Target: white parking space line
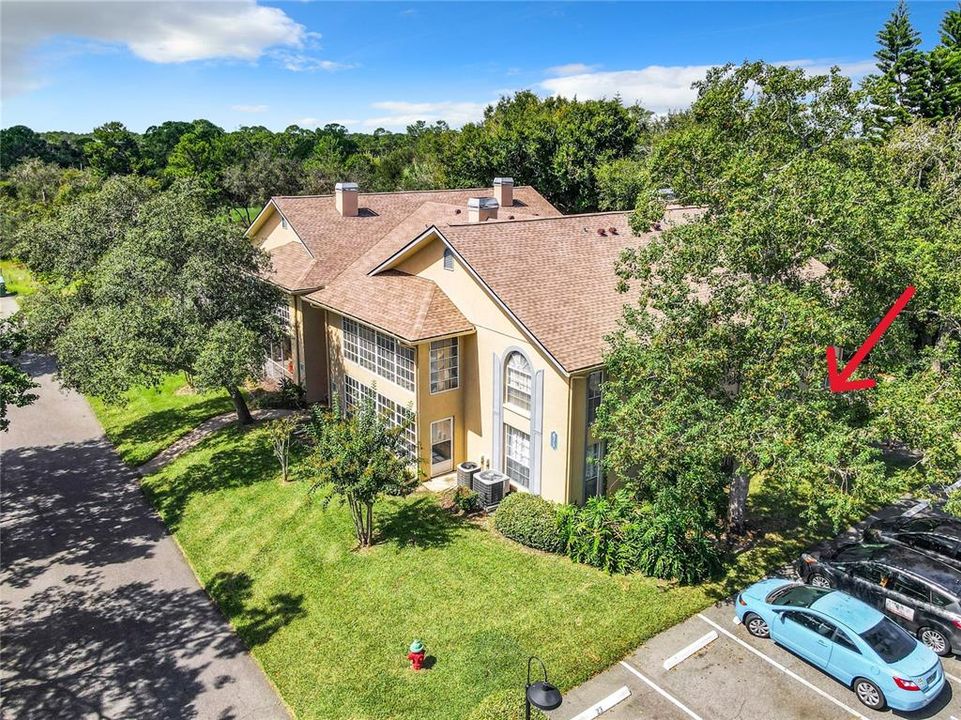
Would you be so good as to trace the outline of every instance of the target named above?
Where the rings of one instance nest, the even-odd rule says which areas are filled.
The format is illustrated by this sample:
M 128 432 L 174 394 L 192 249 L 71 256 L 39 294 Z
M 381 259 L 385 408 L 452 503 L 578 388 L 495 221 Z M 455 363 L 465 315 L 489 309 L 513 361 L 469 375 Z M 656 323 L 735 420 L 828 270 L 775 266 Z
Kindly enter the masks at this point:
M 708 645 L 719 637 L 716 631 L 711 631 L 668 658 L 663 663 L 663 668 L 668 671 L 688 658 Z
M 956 677 L 950 673 L 944 672 L 945 677 L 955 682 L 961 683 L 961 678 Z
M 866 716 L 811 683 L 734 635 L 699 612 L 698 617 L 746 649 L 818 694 L 861 720 L 869 720 Z
M 687 714 L 693 720 L 703 720 L 703 718 L 686 706 L 679 700 L 657 685 L 626 662 L 621 660 L 620 664 L 626 669 L 637 677 L 663 697 Z
M 631 695 L 629 688 L 624 686 L 608 696 L 595 705 L 583 711 L 571 720 L 593 720 Z

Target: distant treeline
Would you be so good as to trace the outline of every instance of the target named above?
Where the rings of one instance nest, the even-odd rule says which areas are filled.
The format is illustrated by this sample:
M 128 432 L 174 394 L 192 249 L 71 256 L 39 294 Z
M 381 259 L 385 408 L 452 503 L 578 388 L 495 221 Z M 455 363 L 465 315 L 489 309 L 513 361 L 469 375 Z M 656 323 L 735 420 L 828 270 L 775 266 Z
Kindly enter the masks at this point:
M 708 142 L 705 121 L 690 110 L 657 119 L 639 105 L 627 106 L 618 98 L 585 101 L 542 97 L 525 90 L 488 107 L 482 120 L 454 130 L 442 122 L 413 124 L 403 132 L 355 133 L 336 123 L 312 130 L 293 125 L 278 133 L 257 125 L 228 132 L 207 120 L 167 121 L 136 134 L 119 122 L 109 122 L 86 134 L 35 131 L 23 125 L 0 130 L 0 200 L 5 232 L 52 204 L 65 202 L 113 175 L 139 175 L 166 189 L 179 178 L 191 178 L 203 188 L 209 208 L 244 221 L 273 194 L 329 193 L 337 181 L 356 181 L 365 192 L 487 186 L 495 176 L 510 175 L 519 184 L 533 184 L 564 212 L 633 207 L 639 190 L 650 185 L 671 186 L 682 200 L 697 201 L 718 166 L 712 157 L 737 139 L 737 118 L 730 118 L 730 131 Z M 901 2 L 878 34 L 877 71 L 853 89 L 844 77 L 832 80 L 859 121 L 850 133 L 861 138 L 881 137 L 893 128 L 919 119 L 936 120 L 961 114 L 961 9 L 949 10 L 943 18 L 937 44 L 929 53 L 919 50 L 921 39 L 910 23 L 906 6 Z M 715 69 L 697 88 L 700 98 L 732 67 Z M 745 111 L 753 103 L 749 91 L 742 100 Z M 690 142 L 701 146 L 700 153 L 691 153 Z

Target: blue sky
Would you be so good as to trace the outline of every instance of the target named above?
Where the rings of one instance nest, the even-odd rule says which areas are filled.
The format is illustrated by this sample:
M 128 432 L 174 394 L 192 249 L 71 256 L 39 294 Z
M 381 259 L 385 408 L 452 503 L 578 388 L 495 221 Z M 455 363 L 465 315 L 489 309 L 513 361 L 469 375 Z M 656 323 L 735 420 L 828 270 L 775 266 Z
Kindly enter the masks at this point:
M 799 64 L 815 71 L 836 63 L 855 78 L 871 70 L 876 34 L 895 2 L 779 3 L 565 3 L 543 2 L 425 3 L 281 3 L 234 0 L 223 2 L 6 2 L 2 2 L 3 102 L 0 124 L 26 124 L 36 129 L 86 131 L 106 121 L 119 120 L 137 132 L 164 120 L 205 117 L 226 128 L 260 124 L 278 130 L 294 123 L 309 127 L 338 121 L 355 130 L 400 129 L 416 119 L 443 119 L 455 126 L 480 117 L 485 105 L 505 93 L 526 88 L 545 94 L 590 97 L 620 95 L 658 112 L 686 106 L 692 97 L 689 87 L 710 65 L 753 59 Z M 911 15 L 928 48 L 936 42 L 939 20 L 952 3 L 912 2 Z

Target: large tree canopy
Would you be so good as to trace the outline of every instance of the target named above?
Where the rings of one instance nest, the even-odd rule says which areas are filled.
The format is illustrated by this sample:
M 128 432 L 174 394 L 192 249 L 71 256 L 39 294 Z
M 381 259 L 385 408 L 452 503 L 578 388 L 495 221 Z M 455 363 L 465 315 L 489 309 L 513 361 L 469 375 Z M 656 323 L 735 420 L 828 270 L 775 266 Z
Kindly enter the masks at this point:
M 708 208 L 702 217 L 651 236 L 650 241 L 625 251 L 617 270 L 625 286 L 638 293 L 611 340 L 607 361 L 608 380 L 597 429 L 608 442 L 608 464 L 648 497 L 681 488 L 692 504 L 703 504 L 707 477 L 728 496 L 728 527 L 742 533 L 750 480 L 763 476 L 782 491 L 802 494 L 812 523 L 829 516 L 838 524 L 855 509 L 895 494 L 919 479 L 944 484 L 956 478 L 961 462 L 961 355 L 961 230 L 959 125 L 950 121 L 933 128 L 921 123 L 895 131 L 882 145 L 856 135 L 863 112 L 858 96 L 838 76 L 807 78 L 795 71 L 754 64 L 712 73 L 702 87 L 688 121 L 669 131 L 659 146 L 672 149 L 671 164 L 652 154 L 650 175 L 669 172 L 676 187 Z M 826 388 L 825 349 L 831 344 L 853 354 L 908 283 L 917 286 L 917 294 L 858 373 L 879 380 L 874 391 L 839 395 Z M 882 443 L 903 443 L 915 455 L 911 470 L 884 461 Z M 635 220 L 639 231 L 651 229 L 650 201 L 644 200 Z M 701 162 L 711 157 L 709 175 Z M 699 483 L 689 482 L 694 467 Z
M 256 277 L 267 261 L 234 224 L 206 213 L 201 192 L 195 186 L 179 184 L 164 192 L 150 191 L 141 181 L 113 180 L 88 198 L 78 214 L 75 205 L 51 215 L 36 238 L 36 267 L 42 267 L 50 287 L 25 301 L 24 310 L 35 345 L 52 349 L 59 359 L 61 382 L 86 394 L 118 401 L 129 387 L 157 384 L 168 372 L 187 372 L 199 387 L 224 387 L 234 399 L 240 420 L 250 422 L 250 416 L 238 386 L 258 372 L 270 342 L 279 330 L 274 312 L 280 300 L 277 291 Z M 55 240 L 57 253 L 46 250 Z

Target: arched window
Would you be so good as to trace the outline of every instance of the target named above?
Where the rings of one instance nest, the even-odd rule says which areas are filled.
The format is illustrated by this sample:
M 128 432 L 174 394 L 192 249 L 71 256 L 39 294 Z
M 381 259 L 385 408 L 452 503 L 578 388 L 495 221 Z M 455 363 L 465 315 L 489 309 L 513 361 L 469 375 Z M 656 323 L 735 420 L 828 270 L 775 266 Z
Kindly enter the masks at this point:
M 517 408 L 529 412 L 531 408 L 532 373 L 530 364 L 523 354 L 517 351 L 509 353 L 506 364 L 505 402 Z

